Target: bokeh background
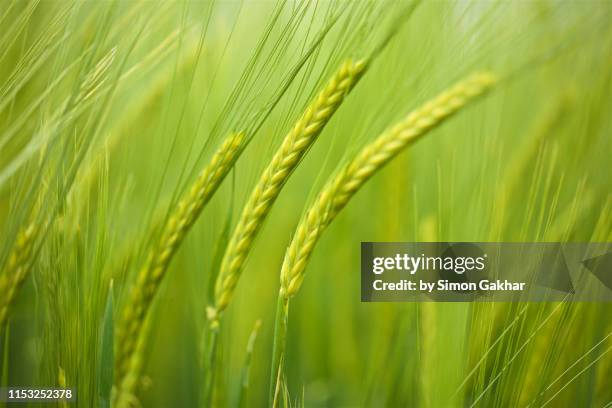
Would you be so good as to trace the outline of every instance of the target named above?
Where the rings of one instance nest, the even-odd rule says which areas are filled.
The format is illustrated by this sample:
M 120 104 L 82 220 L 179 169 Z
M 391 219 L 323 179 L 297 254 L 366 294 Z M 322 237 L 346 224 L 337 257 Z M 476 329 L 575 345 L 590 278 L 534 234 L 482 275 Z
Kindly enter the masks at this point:
M 279 274 L 284 253 L 302 213 L 330 175 L 384 129 L 470 73 L 487 70 L 501 77 L 497 87 L 397 157 L 362 188 L 322 237 L 309 264 L 304 285 L 291 304 L 283 386 L 291 405 L 320 407 L 395 406 L 611 406 L 611 306 L 607 304 L 522 304 L 360 303 L 360 241 L 550 241 L 609 242 L 612 236 L 611 122 L 612 94 L 612 5 L 606 1 L 411 2 L 140 1 L 94 1 L 4 0 L 0 5 L 0 265 L 6 265 L 19 232 L 36 213 L 34 224 L 50 223 L 37 232 L 31 270 L 2 330 L 1 385 L 57 385 L 62 381 L 78 390 L 78 407 L 98 406 L 103 367 L 113 363 L 100 357 L 100 342 L 111 280 L 115 315 L 119 315 L 159 225 L 229 132 L 247 129 L 254 138 L 191 230 L 173 260 L 152 310 L 143 374 L 135 401 L 145 407 L 200 406 L 203 383 L 202 353 L 217 258 L 262 170 L 308 103 L 344 59 L 370 57 L 390 32 L 394 33 L 360 83 L 341 106 L 285 186 L 255 244 L 221 328 L 219 369 L 214 398 L 215 406 L 238 406 L 249 335 L 258 319 L 262 325 L 252 350 L 246 406 L 266 406 Z

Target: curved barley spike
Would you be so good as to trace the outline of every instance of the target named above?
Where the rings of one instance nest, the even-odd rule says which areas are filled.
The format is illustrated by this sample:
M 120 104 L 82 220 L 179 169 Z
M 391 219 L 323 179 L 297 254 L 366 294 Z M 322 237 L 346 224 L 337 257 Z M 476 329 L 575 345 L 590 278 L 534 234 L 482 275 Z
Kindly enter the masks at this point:
M 117 329 L 116 380 L 118 384 L 126 373 L 130 359 L 135 350 L 142 328 L 145 319 L 170 262 L 190 228 L 234 164 L 244 147 L 246 136 L 241 132 L 229 136 L 213 156 L 211 160 L 193 184 L 191 188 L 180 201 L 166 222 L 158 241 L 153 247 L 145 264 L 140 271 L 136 281 L 123 308 L 123 315 Z
M 284 184 L 340 105 L 362 76 L 368 66 L 365 60 L 356 61 L 346 60 L 318 96 L 314 100 L 285 138 L 270 163 L 264 171 L 256 186 L 245 205 L 238 223 L 233 233 L 222 261 L 215 287 L 215 308 L 218 315 L 226 308 L 230 301 L 245 261 L 257 234 Z
M 316 243 L 323 231 L 356 192 L 371 176 L 408 145 L 416 141 L 428 131 L 437 126 L 465 106 L 476 97 L 488 90 L 496 81 L 495 76 L 489 73 L 478 73 L 452 87 L 410 114 L 406 118 L 384 132 L 376 139 L 361 150 L 356 157 L 343 167 L 335 178 L 326 184 L 317 198 L 300 222 L 285 256 L 281 272 L 281 295 L 288 298 L 297 292 L 302 282 L 306 265 Z
M 0 293 L 2 294 L 0 298 L 0 327 L 3 326 L 8 318 L 10 308 L 15 299 L 18 292 L 25 280 L 31 268 L 31 257 L 37 235 L 40 230 L 35 223 L 30 223 L 27 227 L 19 232 L 13 248 L 3 271 L 0 275 Z
M 146 351 L 149 346 L 150 332 L 152 323 L 150 318 L 145 318 L 141 328 L 142 335 L 137 338 L 134 350 L 126 362 L 127 368 L 125 374 L 119 380 L 116 387 L 113 387 L 111 393 L 112 407 L 119 408 L 130 408 L 140 406 L 140 402 L 136 395 L 140 387 L 145 384 L 143 382 L 142 371 L 146 361 L 145 357 Z
M 472 76 L 449 89 L 410 114 L 406 118 L 384 132 L 371 143 L 367 145 L 326 184 L 300 221 L 293 238 L 285 254 L 280 277 L 280 290 L 278 298 L 270 379 L 269 402 L 273 403 L 284 356 L 288 319 L 288 314 L 290 298 L 298 292 L 305 275 L 306 266 L 317 242 L 325 229 L 358 190 L 366 181 L 404 148 L 417 140 L 427 132 L 461 109 L 476 97 L 488 90 L 496 81 L 496 77 L 489 73 L 481 73 Z

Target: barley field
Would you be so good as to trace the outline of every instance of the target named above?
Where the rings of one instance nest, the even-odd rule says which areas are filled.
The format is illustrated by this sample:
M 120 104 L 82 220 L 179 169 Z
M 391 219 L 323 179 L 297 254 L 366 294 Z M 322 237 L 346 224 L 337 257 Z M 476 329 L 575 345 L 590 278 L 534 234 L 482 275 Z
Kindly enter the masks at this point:
M 174 0 L 0 0 L 0 388 L 71 388 L 77 396 L 71 401 L 14 403 L 18 406 L 99 407 L 612 407 L 612 303 L 585 302 L 361 303 L 360 298 L 360 242 L 612 242 L 612 3 L 606 0 L 456 1 L 384 0 L 380 1 Z

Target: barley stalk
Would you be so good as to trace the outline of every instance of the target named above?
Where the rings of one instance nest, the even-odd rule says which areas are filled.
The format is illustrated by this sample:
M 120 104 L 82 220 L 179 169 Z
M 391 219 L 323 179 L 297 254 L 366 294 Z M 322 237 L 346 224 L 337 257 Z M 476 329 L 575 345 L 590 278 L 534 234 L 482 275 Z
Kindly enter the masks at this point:
M 36 235 L 39 230 L 35 223 L 30 223 L 27 227 L 19 232 L 15 243 L 3 272 L 0 276 L 0 293 L 2 293 L 2 297 L 0 297 L 0 329 L 5 323 L 8 318 L 9 310 L 26 278 L 31 268 L 31 257 L 34 246 Z
M 433 397 L 435 392 L 434 383 L 436 363 L 436 340 L 440 335 L 437 331 L 437 318 L 438 312 L 436 303 L 426 301 L 419 304 L 418 308 L 420 320 L 420 366 L 421 372 L 420 381 L 421 387 L 420 398 L 421 406 L 426 408 L 434 406 L 433 401 L 436 401 Z M 419 233 L 421 239 L 425 242 L 436 242 L 439 240 L 438 235 L 438 226 L 436 215 L 432 215 L 423 219 L 419 224 Z
M 612 400 L 612 391 L 609 385 L 609 373 L 612 372 L 612 357 L 608 356 L 607 358 L 603 358 L 598 364 L 596 368 L 595 381 L 595 395 L 602 403 L 602 407 L 604 402 L 606 403 Z M 602 356 L 609 350 L 612 348 L 612 337 L 609 336 L 612 334 L 612 324 L 608 323 L 607 331 L 608 335 L 606 336 L 607 340 L 603 346 L 603 351 L 604 350 L 600 356 Z
M 478 73 L 452 87 L 410 114 L 397 124 L 383 132 L 379 137 L 365 147 L 339 171 L 338 175 L 325 185 L 313 204 L 304 215 L 286 252 L 281 271 L 281 284 L 277 306 L 269 397 L 269 403 L 274 404 L 274 392 L 284 353 L 288 320 L 289 300 L 299 289 L 304 278 L 306 265 L 321 234 L 350 199 L 366 181 L 404 148 L 417 140 L 428 131 L 439 125 L 474 99 L 489 89 L 496 81 L 495 76 L 489 73 Z
M 227 138 L 189 190 L 181 200 L 165 224 L 159 239 L 151 251 L 147 261 L 140 271 L 136 282 L 124 307 L 123 317 L 118 326 L 116 370 L 118 381 L 125 375 L 130 357 L 134 352 L 145 319 L 170 262 L 189 230 L 196 220 L 205 205 L 212 196 L 236 161 L 244 146 L 245 134 L 241 132 L 232 135 Z
M 66 375 L 64 370 L 60 365 L 58 368 L 58 387 L 61 389 L 66 389 L 67 387 Z M 68 402 L 67 404 L 66 400 L 61 400 L 58 404 L 60 408 L 67 408 L 68 406 Z
M 434 383 L 435 373 L 436 340 L 439 335 L 436 331 L 438 326 L 437 321 L 437 311 L 436 304 L 432 302 L 427 301 L 419 304 L 420 319 L 421 343 L 420 357 L 421 379 L 421 406 L 426 408 L 434 406 L 433 401 L 435 401 L 435 387 Z
M 278 296 L 277 302 L 273 344 L 273 349 L 272 362 L 270 376 L 269 401 L 269 405 L 276 408 L 278 401 L 278 395 L 280 388 L 280 380 L 282 377 L 282 364 L 284 357 L 288 325 L 289 307 L 289 298 L 282 296 Z
M 413 143 L 430 130 L 439 125 L 466 105 L 476 97 L 488 90 L 497 81 L 491 73 L 478 73 L 452 87 L 410 114 L 406 118 L 387 130 L 375 140 L 363 148 L 354 159 L 344 166 L 336 177 L 326 184 L 314 203 L 305 214 L 298 226 L 293 239 L 285 255 L 281 273 L 281 295 L 288 298 L 297 292 L 304 277 L 304 271 L 309 258 L 320 235 L 363 184 L 377 171 L 409 144 Z
M 500 240 L 500 235 L 505 232 L 509 222 L 512 218 L 508 211 L 511 198 L 516 196 L 523 186 L 526 171 L 536 162 L 538 153 L 547 142 L 547 140 L 553 138 L 557 130 L 562 124 L 572 103 L 572 99 L 568 95 L 564 95 L 550 108 L 545 113 L 535 124 L 531 130 L 526 142 L 518 151 L 515 158 L 509 161 L 512 164 L 507 173 L 501 180 L 495 201 L 496 205 L 495 212 L 500 215 L 499 220 L 492 225 L 491 240 Z
M 242 268 L 256 236 L 273 204 L 290 175 L 331 118 L 346 96 L 356 84 L 366 70 L 367 65 L 364 59 L 357 62 L 347 59 L 307 109 L 286 137 L 262 175 L 246 204 L 226 250 L 215 287 L 215 307 L 217 314 L 222 312 L 230 302 Z
M 255 344 L 261 325 L 261 320 L 257 320 L 252 330 L 248 340 L 246 352 L 245 361 L 242 369 L 240 389 L 239 391 L 238 404 L 239 407 L 243 407 L 247 406 L 247 401 L 246 397 L 249 390 L 251 372 L 252 358 L 254 350 Z
M 555 350 L 554 340 L 559 334 L 559 328 L 564 323 L 563 315 L 568 307 L 568 303 L 561 303 L 553 309 L 550 316 L 546 320 L 551 320 L 544 325 L 533 339 L 532 351 L 528 354 L 528 358 L 525 364 L 524 372 L 518 397 L 518 406 L 522 407 L 526 407 L 534 404 L 538 405 L 542 403 L 540 393 L 543 389 L 544 381 L 547 373 L 545 368 L 550 366 L 547 362 L 551 357 L 551 350 Z

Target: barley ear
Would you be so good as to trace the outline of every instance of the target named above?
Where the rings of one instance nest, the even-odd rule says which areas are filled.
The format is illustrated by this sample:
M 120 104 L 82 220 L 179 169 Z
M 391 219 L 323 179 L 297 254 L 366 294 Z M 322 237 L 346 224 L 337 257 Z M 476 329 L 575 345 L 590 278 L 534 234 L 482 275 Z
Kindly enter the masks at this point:
M 130 357 L 134 353 L 137 342 L 142 330 L 142 326 L 170 262 L 187 233 L 198 217 L 205 205 L 210 199 L 234 164 L 243 149 L 246 138 L 243 132 L 230 135 L 213 156 L 210 162 L 193 184 L 191 188 L 180 201 L 165 224 L 159 239 L 152 249 L 145 264 L 141 269 L 127 301 L 123 308 L 123 315 L 117 328 L 116 381 L 120 381 L 126 372 Z
M 0 292 L 2 295 L 0 298 L 0 329 L 5 324 L 8 318 L 10 308 L 15 299 L 18 292 L 25 280 L 31 268 L 31 258 L 36 236 L 40 232 L 35 223 L 30 223 L 27 227 L 19 232 L 13 248 L 9 256 L 5 267 L 0 277 Z
M 219 313 L 225 309 L 230 301 L 245 261 L 256 236 L 273 204 L 285 183 L 315 140 L 329 121 L 346 96 L 353 88 L 365 72 L 367 65 L 365 60 L 356 61 L 347 60 L 308 107 L 293 128 L 287 135 L 259 180 L 245 205 L 238 223 L 232 235 L 222 261 L 219 274 L 215 286 L 215 307 Z
M 142 329 L 142 335 L 137 340 L 134 352 L 130 356 L 127 362 L 127 369 L 125 374 L 119 381 L 116 388 L 111 391 L 111 406 L 118 408 L 130 408 L 141 405 L 138 400 L 136 394 L 139 388 L 143 383 L 142 373 L 145 362 L 146 354 L 146 350 L 149 344 L 151 320 L 149 317 L 143 324 Z
M 281 295 L 289 298 L 297 292 L 304 277 L 305 267 L 317 241 L 324 230 L 362 185 L 377 171 L 409 144 L 413 143 L 433 128 L 439 125 L 466 105 L 475 98 L 491 88 L 496 81 L 496 77 L 489 73 L 478 73 L 452 87 L 410 114 L 398 123 L 385 131 L 371 143 L 367 145 L 349 162 L 339 171 L 338 175 L 325 185 L 313 204 L 307 211 L 297 227 L 293 240 L 286 252 L 281 272 Z

